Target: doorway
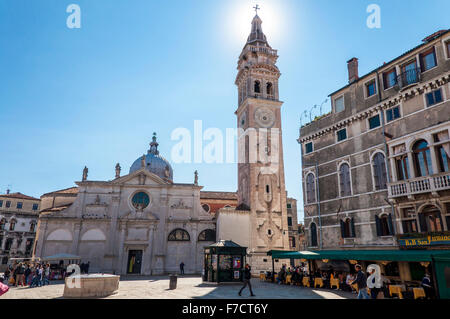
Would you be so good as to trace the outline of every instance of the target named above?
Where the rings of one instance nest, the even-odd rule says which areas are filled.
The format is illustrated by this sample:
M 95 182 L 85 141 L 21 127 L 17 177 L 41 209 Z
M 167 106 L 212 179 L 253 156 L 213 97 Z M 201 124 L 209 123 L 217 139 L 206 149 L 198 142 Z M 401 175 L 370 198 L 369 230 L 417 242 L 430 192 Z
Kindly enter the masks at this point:
M 140 274 L 141 272 L 142 257 L 143 251 L 141 250 L 130 250 L 128 256 L 127 270 L 127 274 Z

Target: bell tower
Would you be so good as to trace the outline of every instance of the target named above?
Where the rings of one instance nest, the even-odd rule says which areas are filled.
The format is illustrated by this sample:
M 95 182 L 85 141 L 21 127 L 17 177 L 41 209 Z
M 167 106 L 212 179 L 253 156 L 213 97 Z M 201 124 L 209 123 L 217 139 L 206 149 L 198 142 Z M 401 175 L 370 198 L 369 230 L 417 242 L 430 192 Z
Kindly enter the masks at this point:
M 289 244 L 287 218 L 287 210 L 281 127 L 281 107 L 283 103 L 279 100 L 278 81 L 281 74 L 276 64 L 278 58 L 277 51 L 271 48 L 262 30 L 262 21 L 257 13 L 252 22 L 251 32 L 239 58 L 238 65 L 238 72 L 235 83 L 238 88 L 238 107 L 235 113 L 237 117 L 238 135 L 238 210 L 246 210 L 250 213 L 249 256 L 250 265 L 256 270 L 265 269 L 269 266 L 263 259 L 267 259 L 266 252 L 272 249 L 281 250 L 289 250 Z

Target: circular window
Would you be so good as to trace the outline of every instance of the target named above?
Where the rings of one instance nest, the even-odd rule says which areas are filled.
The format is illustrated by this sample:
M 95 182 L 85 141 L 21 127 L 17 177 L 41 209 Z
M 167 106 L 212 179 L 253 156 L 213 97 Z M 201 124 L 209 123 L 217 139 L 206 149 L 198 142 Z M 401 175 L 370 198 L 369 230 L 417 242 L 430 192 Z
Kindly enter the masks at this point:
M 208 212 L 210 211 L 210 208 L 208 204 L 203 204 L 202 206 L 205 211 Z
M 132 199 L 132 206 L 138 210 L 142 210 L 146 208 L 149 204 L 150 200 L 149 195 L 144 192 L 139 192 L 135 194 Z

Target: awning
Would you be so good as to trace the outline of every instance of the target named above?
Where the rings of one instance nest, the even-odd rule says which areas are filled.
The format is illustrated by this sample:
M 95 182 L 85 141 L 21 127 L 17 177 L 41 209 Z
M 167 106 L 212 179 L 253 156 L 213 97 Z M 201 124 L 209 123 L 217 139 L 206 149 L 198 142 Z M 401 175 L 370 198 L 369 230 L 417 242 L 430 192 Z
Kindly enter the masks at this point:
M 273 257 L 271 258 L 282 259 L 296 259 L 319 260 L 323 259 L 336 260 L 352 260 L 375 261 L 412 261 L 410 262 L 432 261 L 432 258 L 450 258 L 450 250 L 335 250 L 313 251 L 286 251 L 272 250 L 266 254 Z

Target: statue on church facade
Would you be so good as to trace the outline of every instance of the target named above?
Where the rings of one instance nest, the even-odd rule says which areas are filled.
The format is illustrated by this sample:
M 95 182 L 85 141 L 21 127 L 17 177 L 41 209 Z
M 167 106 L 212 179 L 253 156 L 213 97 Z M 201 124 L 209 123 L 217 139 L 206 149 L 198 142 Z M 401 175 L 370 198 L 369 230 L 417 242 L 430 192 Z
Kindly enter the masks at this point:
M 198 185 L 198 173 L 197 169 L 194 173 L 194 184 L 197 185 Z
M 121 167 L 119 163 L 117 163 L 115 167 L 115 177 L 116 179 L 120 177 L 121 169 Z
M 88 172 L 88 168 L 85 166 L 83 170 L 82 181 L 86 181 L 87 180 Z
M 141 168 L 145 168 L 146 166 L 146 159 L 145 154 L 144 154 L 141 159 Z

